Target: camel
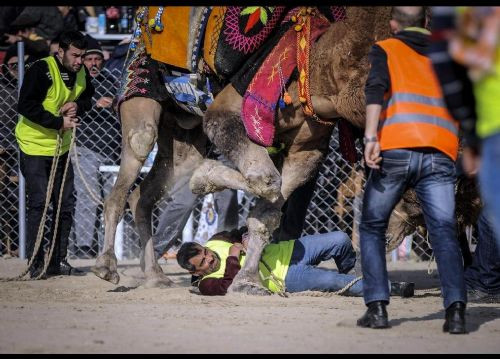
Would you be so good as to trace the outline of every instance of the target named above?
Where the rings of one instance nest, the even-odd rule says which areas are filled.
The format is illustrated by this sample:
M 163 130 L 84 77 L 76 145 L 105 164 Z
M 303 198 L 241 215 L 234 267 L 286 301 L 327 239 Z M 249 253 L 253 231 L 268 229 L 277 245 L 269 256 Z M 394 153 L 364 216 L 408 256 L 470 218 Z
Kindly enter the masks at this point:
M 128 200 L 140 236 L 141 246 L 141 267 L 145 274 L 145 287 L 168 287 L 173 283 L 162 271 L 154 256 L 151 223 L 151 212 L 154 204 L 166 194 L 173 183 L 184 176 L 191 176 L 190 185 L 194 193 L 204 194 L 228 188 L 244 190 L 259 197 L 256 205 L 249 215 L 247 221 L 250 239 L 246 263 L 235 279 L 229 291 L 251 294 L 269 294 L 260 286 L 257 271 L 261 252 L 280 220 L 280 208 L 293 190 L 307 181 L 319 165 L 327 148 L 333 127 L 319 122 L 304 114 L 298 96 L 298 86 L 295 80 L 288 85 L 287 90 L 293 100 L 292 104 L 278 111 L 276 123 L 276 139 L 285 144 L 284 157 L 281 168 L 276 167 L 265 148 L 251 141 L 247 136 L 240 118 L 242 98 L 231 84 L 225 86 L 208 108 L 203 118 L 203 127 L 201 117 L 182 112 L 169 100 L 161 102 L 147 97 L 133 97 L 121 103 L 119 108 L 123 136 L 121 165 L 115 185 L 105 201 L 105 241 L 103 251 L 92 270 L 99 277 L 115 284 L 119 282 L 114 245 L 116 228 Z M 357 127 L 364 126 L 364 85 L 369 69 L 368 53 L 374 43 L 389 37 L 390 7 L 347 7 L 345 21 L 333 23 L 311 48 L 310 65 L 311 100 L 315 113 L 323 120 L 345 119 Z M 128 192 L 138 175 L 141 167 L 156 141 L 158 145 L 158 152 L 151 170 L 141 184 L 128 197 Z M 204 159 L 207 137 L 234 165 L 233 169 L 216 161 Z

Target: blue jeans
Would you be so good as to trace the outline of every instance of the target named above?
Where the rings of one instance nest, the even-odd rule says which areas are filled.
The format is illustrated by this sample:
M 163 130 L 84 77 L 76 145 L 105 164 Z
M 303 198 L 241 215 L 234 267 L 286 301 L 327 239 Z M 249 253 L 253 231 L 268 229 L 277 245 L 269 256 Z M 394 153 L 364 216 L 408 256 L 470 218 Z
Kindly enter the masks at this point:
M 455 301 L 466 302 L 466 295 L 462 257 L 456 233 L 455 200 L 454 188 L 456 179 L 456 171 L 454 162 L 441 152 L 398 149 L 382 151 L 382 162 L 380 170 L 371 170 L 365 188 L 362 215 L 360 226 L 360 244 L 364 286 L 364 299 L 366 304 L 375 301 L 389 301 L 389 293 L 386 257 L 385 235 L 391 213 L 407 188 L 414 187 L 422 208 L 432 247 L 435 255 L 440 278 L 445 309 Z
M 500 258 L 496 246 L 495 235 L 491 226 L 491 222 L 483 210 L 479 217 L 477 225 L 478 229 L 478 242 L 476 247 L 472 264 L 465 269 L 465 280 L 468 289 L 476 289 L 486 293 L 495 295 L 500 293 Z
M 356 259 L 355 254 L 350 240 L 346 233 L 339 231 L 334 232 L 305 236 L 295 241 L 288 271 L 285 280 L 286 291 L 291 293 L 310 290 L 323 291 L 336 291 L 343 288 L 356 277 L 347 273 L 354 267 Z M 362 296 L 363 292 L 363 286 L 362 281 L 357 281 L 345 294 L 356 296 Z M 318 268 L 317 264 L 333 258 L 339 271 L 324 268 Z
M 496 235 L 497 249 L 498 254 L 500 255 L 500 192 L 498 188 L 500 181 L 500 133 L 487 137 L 482 142 L 481 167 L 479 173 L 479 183 L 483 201 L 486 211 L 491 215 L 492 225 Z

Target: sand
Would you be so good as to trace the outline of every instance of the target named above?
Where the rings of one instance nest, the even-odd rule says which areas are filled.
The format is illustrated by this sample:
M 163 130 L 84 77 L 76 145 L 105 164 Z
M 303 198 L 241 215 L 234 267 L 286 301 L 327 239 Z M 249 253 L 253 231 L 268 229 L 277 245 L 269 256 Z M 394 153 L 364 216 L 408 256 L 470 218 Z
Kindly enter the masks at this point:
M 190 277 L 172 260 L 161 266 L 178 285 L 173 289 L 146 289 L 140 286 L 143 277 L 137 261 L 119 262 L 120 284 L 114 285 L 98 278 L 89 271 L 95 260 L 75 260 L 70 262 L 88 273 L 83 277 L 59 276 L 40 281 L 0 283 L 0 353 L 500 353 L 500 309 L 498 304 L 469 304 L 466 318 L 469 335 L 452 335 L 442 332 L 444 313 L 439 291 L 431 291 L 440 284 L 435 270 L 430 276 L 427 272 L 428 262 L 389 262 L 390 277 L 394 280 L 410 280 L 416 283 L 416 296 L 408 299 L 392 297 L 388 309 L 391 328 L 382 330 L 358 328 L 355 321 L 366 311 L 362 298 L 337 296 L 326 297 L 296 296 L 285 298 L 277 296 L 259 297 L 239 295 L 220 297 L 206 297 L 190 292 Z M 16 258 L 0 259 L 0 277 L 20 274 L 26 263 Z

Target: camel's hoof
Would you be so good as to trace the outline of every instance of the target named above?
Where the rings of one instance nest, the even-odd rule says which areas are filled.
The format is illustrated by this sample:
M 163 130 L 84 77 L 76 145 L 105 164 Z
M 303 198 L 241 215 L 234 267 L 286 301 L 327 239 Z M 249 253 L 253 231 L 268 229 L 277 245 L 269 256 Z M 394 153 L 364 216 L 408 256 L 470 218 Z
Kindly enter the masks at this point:
M 98 277 L 102 279 L 110 282 L 116 285 L 120 282 L 120 277 L 117 272 L 117 261 L 116 257 L 113 252 L 107 251 L 97 258 L 95 266 L 91 268 L 92 272 Z
M 234 293 L 238 293 L 250 295 L 263 296 L 271 295 L 273 293 L 258 284 L 248 281 L 243 281 L 239 282 L 234 282 L 228 289 L 228 294 Z
M 120 280 L 120 278 L 119 274 L 115 271 L 113 271 L 106 267 L 102 266 L 95 266 L 91 268 L 91 271 L 98 277 L 102 279 L 110 282 L 114 284 L 118 284 Z
M 159 276 L 157 277 L 149 278 L 144 282 L 143 287 L 147 289 L 156 288 L 164 289 L 169 288 L 175 287 L 175 283 L 167 277 L 165 276 Z

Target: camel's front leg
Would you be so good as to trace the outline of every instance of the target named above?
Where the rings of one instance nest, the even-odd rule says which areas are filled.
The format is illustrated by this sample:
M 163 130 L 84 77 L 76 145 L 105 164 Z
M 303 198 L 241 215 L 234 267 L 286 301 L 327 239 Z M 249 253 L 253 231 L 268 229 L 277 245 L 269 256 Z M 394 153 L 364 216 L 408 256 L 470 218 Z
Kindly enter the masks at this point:
M 201 127 L 189 130 L 183 130 L 176 126 L 173 116 L 167 111 L 159 127 L 158 142 L 158 153 L 150 171 L 144 180 L 134 191 L 130 197 L 129 202 L 140 238 L 141 248 L 140 264 L 146 278 L 144 285 L 147 288 L 157 287 L 162 288 L 171 287 L 173 283 L 163 271 L 157 261 L 154 249 L 152 230 L 152 211 L 155 204 L 167 193 L 174 182 L 180 180 L 184 181 L 191 176 L 193 170 L 202 160 L 202 152 L 205 147 L 205 138 Z
M 105 228 L 105 235 L 103 253 L 97 258 L 96 263 L 92 270 L 95 275 L 102 279 L 118 284 L 120 279 L 117 270 L 117 260 L 114 250 L 114 243 L 117 225 L 123 215 L 129 189 L 136 179 L 145 160 L 156 140 L 158 123 L 161 110 L 160 104 L 154 100 L 136 97 L 124 102 L 120 108 L 123 138 L 120 169 L 115 183 L 112 190 L 106 199 L 104 206 Z
M 244 266 L 238 273 L 234 279 L 232 284 L 228 289 L 228 293 L 241 293 L 255 295 L 267 295 L 272 293 L 262 286 L 258 273 L 259 269 L 259 263 L 263 249 L 270 242 L 272 232 L 278 227 L 281 216 L 281 208 L 283 201 L 281 196 L 280 200 L 273 203 L 261 198 L 257 199 L 256 205 L 249 214 L 247 219 L 247 223 L 249 234 L 249 242 Z

